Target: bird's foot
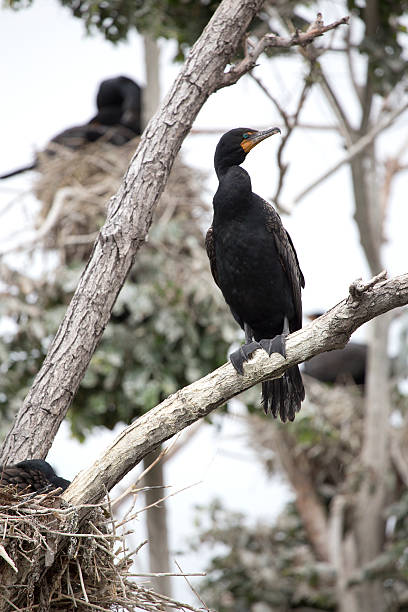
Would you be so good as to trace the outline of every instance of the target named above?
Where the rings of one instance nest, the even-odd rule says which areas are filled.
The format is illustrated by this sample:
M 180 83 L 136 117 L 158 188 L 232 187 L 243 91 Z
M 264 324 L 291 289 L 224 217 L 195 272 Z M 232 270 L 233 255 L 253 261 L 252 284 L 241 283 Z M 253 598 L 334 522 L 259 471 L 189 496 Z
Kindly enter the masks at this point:
M 270 357 L 272 353 L 278 353 L 286 359 L 286 348 L 285 344 L 286 338 L 286 334 L 280 334 L 271 339 L 262 339 L 259 343 L 262 348 L 267 352 Z
M 244 375 L 243 366 L 244 362 L 248 361 L 253 352 L 262 347 L 259 342 L 253 341 L 247 343 L 243 345 L 237 350 L 230 354 L 229 358 L 232 364 L 235 369 L 239 374 Z

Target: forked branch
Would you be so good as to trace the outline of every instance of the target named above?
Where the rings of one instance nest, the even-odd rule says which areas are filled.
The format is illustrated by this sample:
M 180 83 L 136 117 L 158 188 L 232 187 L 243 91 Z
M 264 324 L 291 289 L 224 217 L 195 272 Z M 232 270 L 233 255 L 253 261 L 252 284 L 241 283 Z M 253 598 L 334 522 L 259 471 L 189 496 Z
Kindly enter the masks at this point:
M 236 83 L 239 78 L 256 66 L 257 60 L 262 53 L 268 49 L 273 48 L 278 48 L 285 49 L 296 46 L 304 47 L 311 43 L 318 37 L 325 33 L 349 22 L 349 16 L 346 16 L 330 24 L 325 26 L 322 19 L 321 13 L 318 13 L 317 18 L 306 32 L 296 31 L 290 36 L 284 37 L 269 33 L 263 36 L 256 45 L 252 46 L 248 44 L 246 46 L 246 54 L 243 60 L 231 67 L 229 71 L 223 75 L 222 81 L 222 86 L 227 86 Z

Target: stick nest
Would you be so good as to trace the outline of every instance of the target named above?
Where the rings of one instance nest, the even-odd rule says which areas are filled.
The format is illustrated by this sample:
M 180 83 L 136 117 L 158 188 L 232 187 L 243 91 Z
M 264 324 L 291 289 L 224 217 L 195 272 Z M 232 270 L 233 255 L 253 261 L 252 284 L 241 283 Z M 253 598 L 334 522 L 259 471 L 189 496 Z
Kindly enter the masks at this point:
M 125 145 L 118 147 L 99 140 L 76 151 L 51 143 L 47 150 L 55 149 L 55 155 L 40 152 L 38 168 L 40 173 L 35 185 L 35 194 L 41 205 L 37 223 L 39 235 L 45 247 L 60 250 L 63 261 L 70 262 L 73 258 L 85 261 L 89 258 L 94 240 L 105 219 L 109 200 L 116 192 L 141 138 L 137 137 Z M 158 206 L 157 214 L 170 218 L 175 212 L 180 214 L 180 209 L 185 209 L 186 213 L 200 215 L 206 207 L 200 197 L 200 177 L 198 172 L 188 167 L 180 161 L 176 160 Z
M 117 532 L 115 524 L 110 514 L 103 505 L 94 508 L 87 519 L 79 526 L 78 509 L 68 505 L 54 492 L 39 496 L 17 493 L 13 487 L 0 487 L 0 520 L 2 535 L 0 546 L 0 611 L 49 612 L 71 611 L 82 612 L 93 610 L 109 612 L 119 610 L 142 610 L 155 611 L 172 609 L 198 610 L 191 606 L 180 603 L 158 594 L 134 581 L 130 569 L 133 555 L 127 551 L 124 539 L 126 534 Z

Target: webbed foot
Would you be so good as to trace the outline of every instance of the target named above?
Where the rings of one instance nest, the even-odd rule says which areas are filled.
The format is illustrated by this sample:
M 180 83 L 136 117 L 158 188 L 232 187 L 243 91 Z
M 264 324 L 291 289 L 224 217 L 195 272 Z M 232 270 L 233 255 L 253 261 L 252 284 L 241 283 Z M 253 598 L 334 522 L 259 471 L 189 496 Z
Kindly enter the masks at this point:
M 259 343 L 263 349 L 267 352 L 270 357 L 272 353 L 278 353 L 286 359 L 286 338 L 289 333 L 289 322 L 286 316 L 284 318 L 284 323 L 283 327 L 282 334 L 278 335 L 273 338 L 269 339 L 270 338 L 260 340 Z
M 259 343 L 262 348 L 267 352 L 270 357 L 272 353 L 278 353 L 286 359 L 286 346 L 285 348 L 286 335 L 282 334 L 278 335 L 271 339 L 262 339 Z
M 257 349 L 261 348 L 260 343 L 253 341 L 243 345 L 238 349 L 232 353 L 231 353 L 229 357 L 232 364 L 235 369 L 239 374 L 243 375 L 243 365 Z

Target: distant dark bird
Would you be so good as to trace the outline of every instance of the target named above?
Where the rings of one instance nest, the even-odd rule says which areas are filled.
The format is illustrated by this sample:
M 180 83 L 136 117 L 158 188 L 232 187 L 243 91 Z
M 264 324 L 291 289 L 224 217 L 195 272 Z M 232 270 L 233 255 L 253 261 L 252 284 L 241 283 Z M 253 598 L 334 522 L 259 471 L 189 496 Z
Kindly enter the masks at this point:
M 308 375 L 324 383 L 334 383 L 347 384 L 353 382 L 358 385 L 364 385 L 368 350 L 366 345 L 351 341 L 342 349 L 335 350 L 319 354 L 304 363 L 304 372 Z
M 107 142 L 116 146 L 121 146 L 142 132 L 142 90 L 137 83 L 125 76 L 121 76 L 105 80 L 100 84 L 96 98 L 97 114 L 87 123 L 69 128 L 53 137 L 45 152 L 51 155 L 55 154 L 55 148 L 53 148 L 52 143 L 72 149 L 77 150 L 85 145 L 104 137 Z M 38 161 L 36 160 L 31 164 L 1 175 L 0 179 L 5 179 L 37 167 Z
M 50 464 L 43 460 L 34 459 L 32 460 L 25 460 L 13 465 L 0 466 L 0 486 L 11 485 L 15 485 L 19 492 L 32 493 L 39 493 L 60 488 L 64 490 L 70 485 L 70 481 L 57 476 Z
M 214 162 L 219 184 L 213 200 L 214 213 L 213 222 L 206 235 L 206 247 L 214 280 L 220 288 L 233 316 L 244 331 L 246 342 L 241 348 L 230 355 L 230 360 L 238 373 L 243 373 L 243 364 L 257 348 L 263 348 L 270 355 L 275 351 L 285 356 L 285 339 L 288 333 L 300 329 L 302 324 L 301 289 L 304 285 L 304 279 L 291 238 L 283 226 L 278 214 L 270 204 L 252 192 L 250 175 L 240 166 L 250 150 L 261 141 L 280 131 L 277 127 L 260 132 L 249 128 L 237 128 L 223 135 L 216 148 Z M 294 366 L 286 371 L 283 377 L 262 383 L 262 399 L 265 412 L 270 411 L 276 418 L 278 411 L 282 421 L 293 420 L 304 398 L 304 389 L 298 366 Z

